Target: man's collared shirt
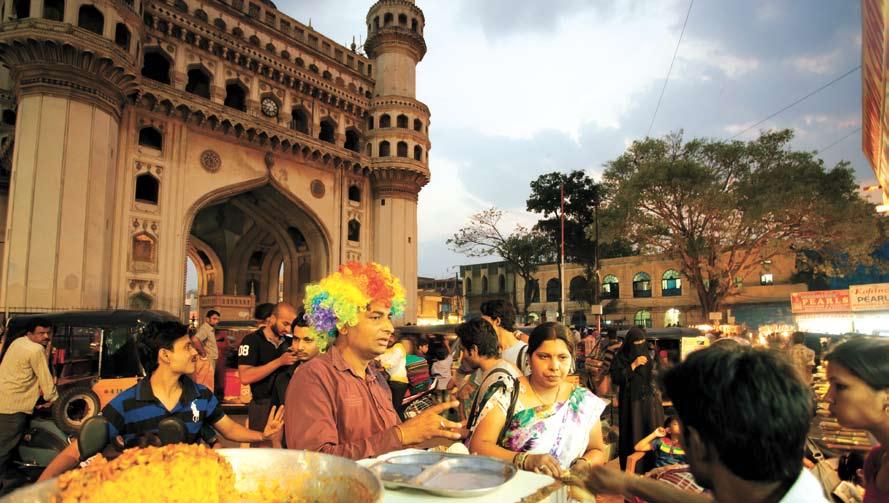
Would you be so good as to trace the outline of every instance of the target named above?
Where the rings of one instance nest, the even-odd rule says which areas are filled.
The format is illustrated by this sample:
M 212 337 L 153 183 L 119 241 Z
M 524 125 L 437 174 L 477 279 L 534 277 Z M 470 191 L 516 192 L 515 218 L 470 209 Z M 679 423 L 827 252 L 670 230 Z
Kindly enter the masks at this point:
M 174 408 L 168 411 L 155 395 L 151 386 L 150 378 L 143 379 L 135 385 L 117 395 L 102 411 L 102 415 L 109 421 L 109 440 L 122 435 L 125 445 L 129 447 L 137 444 L 140 436 L 157 432 L 159 422 L 168 417 L 176 417 L 186 425 L 187 435 L 186 443 L 196 442 L 203 423 L 214 424 L 224 416 L 223 409 L 217 398 L 205 386 L 199 385 L 186 376 L 182 376 L 180 380 L 182 387 L 182 395 Z
M 208 323 L 204 322 L 199 328 L 195 335 L 196 339 L 202 343 L 207 358 L 214 361 L 218 359 L 218 350 L 215 333 L 215 328 Z
M 27 336 L 22 336 L 11 342 L 4 358 L 0 365 L 0 394 L 3 398 L 0 402 L 0 413 L 5 414 L 23 413 L 31 414 L 41 393 L 46 401 L 53 402 L 59 397 L 48 366 L 48 359 L 43 346 L 30 340 Z
M 829 503 L 825 497 L 823 487 L 816 477 L 807 469 L 803 468 L 793 485 L 781 499 L 778 503 Z
M 368 366 L 363 379 L 354 372 L 343 358 L 339 349 L 333 346 L 325 353 L 300 366 L 294 374 L 288 387 L 285 402 L 285 431 L 287 447 L 327 453 L 358 460 L 403 448 L 395 427 L 400 422 L 392 404 L 391 393 L 387 384 L 376 371 Z

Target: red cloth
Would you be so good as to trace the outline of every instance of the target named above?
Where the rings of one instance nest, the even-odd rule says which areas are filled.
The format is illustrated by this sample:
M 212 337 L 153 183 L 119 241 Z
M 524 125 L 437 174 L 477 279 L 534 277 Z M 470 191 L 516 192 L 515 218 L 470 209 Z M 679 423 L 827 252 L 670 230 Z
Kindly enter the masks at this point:
M 876 477 L 880 469 L 880 459 L 882 454 L 882 450 L 881 446 L 876 446 L 867 454 L 864 464 L 864 476 L 865 494 L 863 499 L 863 503 L 889 503 L 889 491 L 883 492 L 879 491 L 876 486 Z
M 395 427 L 400 422 L 393 406 L 389 387 L 376 371 L 368 368 L 364 379 L 355 374 L 343 358 L 339 350 L 334 346 L 325 353 L 300 366 L 294 373 L 287 390 L 285 401 L 285 437 L 288 448 L 323 452 L 356 460 L 375 456 L 403 448 Z

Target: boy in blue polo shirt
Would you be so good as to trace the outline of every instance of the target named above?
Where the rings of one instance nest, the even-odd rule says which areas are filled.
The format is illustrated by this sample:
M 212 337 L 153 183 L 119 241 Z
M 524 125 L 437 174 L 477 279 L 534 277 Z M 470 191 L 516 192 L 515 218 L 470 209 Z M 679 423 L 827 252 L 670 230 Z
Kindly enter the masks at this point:
M 196 383 L 188 376 L 195 371 L 198 354 L 187 334 L 187 327 L 177 322 L 153 322 L 146 327 L 139 339 L 139 351 L 149 377 L 121 393 L 105 406 L 101 413 L 108 423 L 108 437 L 127 448 L 144 445 L 149 437 L 157 435 L 159 422 L 167 418 L 177 418 L 185 424 L 187 444 L 199 441 L 201 427 L 209 424 L 225 438 L 237 442 L 258 442 L 266 440 L 283 428 L 283 407 L 271 410 L 263 432 L 247 429 L 224 414 L 220 403 L 209 389 Z M 40 480 L 52 478 L 76 466 L 81 461 L 76 439 L 53 460 L 41 475 Z

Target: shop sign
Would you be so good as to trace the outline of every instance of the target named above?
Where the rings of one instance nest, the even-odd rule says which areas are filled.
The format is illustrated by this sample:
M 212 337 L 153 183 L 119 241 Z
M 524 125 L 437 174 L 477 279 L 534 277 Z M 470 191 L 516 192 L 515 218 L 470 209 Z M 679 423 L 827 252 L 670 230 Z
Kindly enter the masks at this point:
M 883 283 L 879 284 L 855 285 L 850 286 L 850 302 L 852 311 L 876 311 L 889 310 L 889 283 Z
M 827 290 L 825 291 L 799 292 L 791 294 L 791 309 L 793 314 L 814 313 L 850 312 L 850 295 L 848 290 Z

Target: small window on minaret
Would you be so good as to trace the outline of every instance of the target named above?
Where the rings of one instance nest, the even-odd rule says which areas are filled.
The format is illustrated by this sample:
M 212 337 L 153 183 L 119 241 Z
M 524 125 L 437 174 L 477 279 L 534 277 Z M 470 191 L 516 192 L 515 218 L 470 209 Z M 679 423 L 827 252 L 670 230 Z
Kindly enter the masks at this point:
M 136 177 L 136 182 L 134 199 L 139 202 L 155 205 L 157 205 L 159 200 L 159 182 L 155 177 L 150 174 L 145 173 Z
M 353 219 L 348 222 L 348 241 L 359 242 L 360 240 L 360 224 L 357 220 Z
M 140 129 L 138 141 L 139 145 L 159 150 L 162 150 L 163 142 L 163 137 L 161 131 L 149 126 L 147 126 Z
M 348 198 L 350 201 L 359 202 L 361 201 L 361 189 L 357 186 L 351 185 L 348 190 Z

